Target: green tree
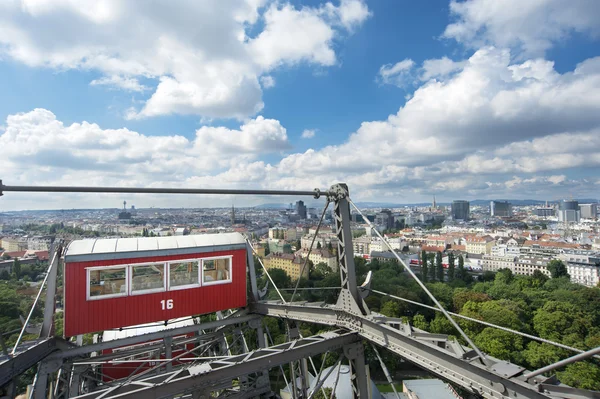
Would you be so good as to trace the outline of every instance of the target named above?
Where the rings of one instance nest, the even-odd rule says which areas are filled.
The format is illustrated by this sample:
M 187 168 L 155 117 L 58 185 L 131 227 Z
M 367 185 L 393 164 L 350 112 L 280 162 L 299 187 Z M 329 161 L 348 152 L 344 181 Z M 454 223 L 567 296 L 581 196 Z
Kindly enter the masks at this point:
M 266 256 L 270 254 L 270 249 L 268 243 L 266 243 L 264 244 L 265 256 Z
M 300 251 L 301 245 L 301 240 L 297 240 L 295 245 L 296 247 L 297 252 L 299 249 Z
M 550 272 L 552 278 L 569 277 L 566 266 L 565 265 L 561 260 L 552 260 L 547 264 L 547 268 Z
M 319 242 L 317 242 L 317 249 L 321 249 L 322 247 L 321 243 Z
M 269 273 L 274 283 L 277 287 L 278 288 L 290 288 L 291 286 L 291 279 L 290 277 L 284 270 L 276 268 L 269 269 Z
M 319 391 L 315 393 L 312 397 L 316 399 L 336 399 L 337 397 L 333 392 L 333 388 L 328 387 L 324 387 L 322 391 L 321 388 Z M 323 395 L 323 391 L 325 391 L 325 395 Z
M 380 310 L 381 311 L 379 312 L 388 317 L 393 317 L 395 318 L 400 317 L 400 306 L 398 302 L 393 300 L 390 300 L 383 305 Z
M 464 305 L 469 301 L 478 303 L 479 302 L 484 302 L 492 299 L 486 294 L 465 289 L 458 289 L 454 291 L 453 299 L 453 303 L 455 312 L 461 312 Z
M 455 279 L 460 279 L 464 280 L 467 273 L 464 267 L 464 259 L 461 253 L 458 258 L 458 267 L 455 273 Z
M 437 271 L 436 273 L 435 256 L 434 254 L 430 254 L 429 258 L 429 277 L 430 281 L 435 281 L 436 279 Z
M 13 267 L 13 271 L 16 275 L 18 280 L 21 276 L 21 264 L 18 258 L 16 258 L 14 260 Z
M 514 361 L 516 357 L 518 357 L 519 352 L 523 350 L 523 337 L 504 331 L 489 327 L 486 327 L 482 332 L 475 337 L 474 343 L 483 351 L 490 354 L 492 356 L 500 359 Z
M 333 271 L 326 263 L 322 262 L 320 262 L 314 267 L 311 275 L 312 279 L 320 280 L 327 276 L 331 273 L 333 273 Z
M 329 243 L 327 245 L 328 250 L 331 252 L 333 252 L 333 246 L 330 240 Z
M 424 315 L 420 314 L 418 314 L 414 316 L 413 321 L 413 325 L 414 327 L 422 330 L 429 331 L 429 324 L 426 319 Z
M 438 281 L 443 282 L 444 280 L 444 270 L 442 260 L 442 254 L 439 250 L 436 254 L 436 273 Z
M 596 390 L 600 390 L 600 368 L 586 361 L 583 361 L 571 364 L 566 367 L 565 371 L 556 373 L 561 382 L 567 385 L 583 389 Z
M 535 287 L 541 287 L 549 280 L 548 276 L 538 269 L 537 269 L 533 271 L 532 279 Z
M 448 281 L 451 282 L 454 280 L 455 276 L 455 258 L 453 253 L 449 253 L 448 258 Z

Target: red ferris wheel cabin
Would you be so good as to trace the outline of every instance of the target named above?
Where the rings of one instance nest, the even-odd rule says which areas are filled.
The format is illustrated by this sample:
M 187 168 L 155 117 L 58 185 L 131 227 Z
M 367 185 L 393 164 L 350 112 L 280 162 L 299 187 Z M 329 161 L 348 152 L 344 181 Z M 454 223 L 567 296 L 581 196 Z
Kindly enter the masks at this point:
M 64 275 L 64 337 L 190 316 L 246 306 L 246 282 L 247 248 L 245 239 L 238 233 L 158 237 L 78 240 L 71 242 L 65 254 Z

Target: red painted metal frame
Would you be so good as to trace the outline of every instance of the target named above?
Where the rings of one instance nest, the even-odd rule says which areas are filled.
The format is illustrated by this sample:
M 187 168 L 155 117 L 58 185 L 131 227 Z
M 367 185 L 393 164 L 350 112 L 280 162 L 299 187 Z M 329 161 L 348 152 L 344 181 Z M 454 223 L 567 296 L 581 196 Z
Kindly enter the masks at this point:
M 246 269 L 246 249 L 163 256 L 66 263 L 64 269 L 64 336 L 68 337 L 88 333 L 166 320 L 235 308 L 245 307 L 247 302 Z M 232 255 L 232 283 L 210 285 L 169 291 L 110 298 L 88 300 L 86 296 L 87 292 L 87 267 L 125 265 L 149 262 L 164 262 L 178 260 L 198 259 Z M 173 309 L 162 309 L 161 301 L 173 300 Z

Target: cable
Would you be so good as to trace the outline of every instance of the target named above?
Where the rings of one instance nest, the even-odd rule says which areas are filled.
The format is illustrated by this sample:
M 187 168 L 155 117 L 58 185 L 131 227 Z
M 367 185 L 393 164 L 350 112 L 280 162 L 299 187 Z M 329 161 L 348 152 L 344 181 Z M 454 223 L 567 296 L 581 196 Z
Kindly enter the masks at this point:
M 298 288 L 300 280 L 304 272 L 304 270 L 309 260 L 310 255 L 312 251 L 314 243 L 318 235 L 320 228 L 330 202 L 328 198 L 323 210 L 314 235 L 306 258 L 302 268 L 298 279 L 297 280 L 295 288 L 291 298 L 290 302 L 293 302 L 294 297 Z
M 349 202 L 363 218 L 364 220 L 371 228 L 381 240 L 382 240 L 404 268 L 408 271 L 411 276 L 421 287 L 430 298 L 466 341 L 477 354 L 480 359 L 488 366 L 489 362 L 486 357 L 466 334 L 462 329 L 443 307 L 434 296 L 427 288 L 421 280 L 417 278 L 413 271 L 409 268 L 396 252 L 385 238 L 377 231 L 373 225 L 353 202 L 349 197 L 348 200 Z

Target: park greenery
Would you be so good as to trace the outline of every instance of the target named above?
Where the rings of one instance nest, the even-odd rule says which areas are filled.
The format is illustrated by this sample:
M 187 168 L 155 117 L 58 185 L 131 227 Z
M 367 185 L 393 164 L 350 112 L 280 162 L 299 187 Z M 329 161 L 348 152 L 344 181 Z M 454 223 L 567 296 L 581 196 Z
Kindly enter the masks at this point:
M 421 277 L 428 288 L 447 310 L 463 315 L 550 340 L 582 350 L 587 350 L 600 346 L 600 287 L 591 288 L 571 283 L 564 264 L 558 260 L 549 265 L 552 279 L 539 271 L 530 276 L 515 275 L 506 268 L 496 273 L 486 272 L 475 278 L 465 270 L 464 260 L 460 255 L 455 268 L 456 257 L 450 257 L 445 278 L 440 255 L 425 253 Z M 480 349 L 491 356 L 518 364 L 532 371 L 575 354 L 570 351 L 457 317 L 457 322 Z M 397 262 L 381 262 L 375 259 L 368 263 L 363 258 L 355 258 L 357 274 L 360 284 L 368 271 L 372 271 L 372 289 L 432 306 L 432 301 L 403 268 Z M 440 313 L 412 304 L 372 293 L 365 300 L 371 311 L 390 317 L 400 317 L 410 322 L 414 327 L 434 333 L 447 334 L 463 343 L 462 339 L 449 321 Z M 322 263 L 312 267 L 310 280 L 300 280 L 299 287 L 317 289 L 299 291 L 294 300 L 321 301 L 335 303 L 339 290 L 318 288 L 340 287 L 340 276 Z M 600 363 L 595 358 L 566 366 L 556 373 L 560 381 L 576 388 L 600 390 Z M 274 269 L 269 272 L 278 288 L 292 288 L 296 285 L 283 270 Z M 402 365 L 398 358 L 386 353 L 386 365 L 394 372 Z M 303 325 L 306 333 L 319 331 L 319 326 Z M 275 329 L 277 339 L 284 339 L 285 329 Z M 375 369 L 380 368 L 367 350 L 367 358 Z M 279 299 L 278 294 L 270 288 L 267 299 Z M 289 301 L 292 292 L 282 290 L 282 295 Z M 262 288 L 267 278 L 263 275 L 258 281 Z

